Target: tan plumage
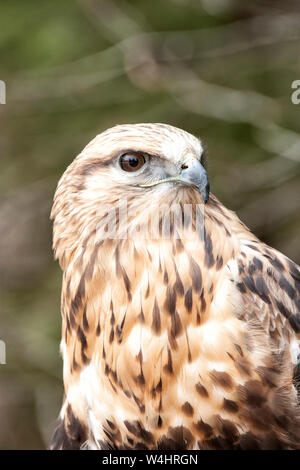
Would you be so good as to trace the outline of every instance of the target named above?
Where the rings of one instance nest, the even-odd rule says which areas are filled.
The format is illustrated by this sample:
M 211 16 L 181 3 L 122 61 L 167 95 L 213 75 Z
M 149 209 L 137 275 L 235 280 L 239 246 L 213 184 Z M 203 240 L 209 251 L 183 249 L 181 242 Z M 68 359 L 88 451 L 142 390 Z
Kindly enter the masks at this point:
M 242 224 L 235 214 L 227 209 L 213 196 L 203 206 L 203 186 L 181 184 L 176 175 L 190 172 L 191 164 L 202 170 L 203 151 L 200 141 L 184 131 L 162 124 L 119 125 L 97 136 L 71 164 L 59 182 L 52 212 L 54 223 L 54 250 L 63 270 L 62 307 L 63 320 L 61 349 L 64 361 L 65 396 L 59 423 L 52 439 L 51 448 L 152 449 L 270 449 L 277 448 L 294 449 L 300 447 L 300 416 L 294 373 L 297 369 L 300 295 L 300 269 L 282 254 L 262 243 Z M 171 235 L 164 238 L 161 225 L 157 238 L 145 237 L 146 223 L 159 207 L 163 207 L 160 218 L 170 211 Z M 125 222 L 117 210 L 116 224 L 120 235 L 129 229 L 129 237 L 103 238 L 111 219 L 109 209 L 123 204 L 126 197 L 129 213 Z M 127 152 L 143 152 L 146 165 L 136 172 L 124 172 L 119 165 L 119 157 Z M 175 204 L 182 209 L 186 203 L 192 209 L 185 230 L 176 233 L 170 207 Z M 203 207 L 201 230 L 195 230 L 196 207 Z M 168 176 L 169 181 L 155 184 Z

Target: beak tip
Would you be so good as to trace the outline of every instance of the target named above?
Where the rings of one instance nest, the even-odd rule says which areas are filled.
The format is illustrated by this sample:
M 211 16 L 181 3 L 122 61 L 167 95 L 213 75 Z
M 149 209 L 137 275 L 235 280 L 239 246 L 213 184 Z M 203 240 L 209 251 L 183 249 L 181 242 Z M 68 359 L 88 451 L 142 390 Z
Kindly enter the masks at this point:
M 210 188 L 209 181 L 203 190 L 200 189 L 203 202 L 205 205 L 208 202 L 210 193 Z

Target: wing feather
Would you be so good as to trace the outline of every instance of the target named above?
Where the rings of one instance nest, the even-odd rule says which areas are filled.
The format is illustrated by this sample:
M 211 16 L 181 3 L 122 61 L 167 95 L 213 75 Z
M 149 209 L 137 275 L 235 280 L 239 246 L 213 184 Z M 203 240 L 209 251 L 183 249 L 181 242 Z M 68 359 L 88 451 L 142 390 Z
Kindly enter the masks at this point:
M 236 285 L 242 295 L 244 308 L 240 317 L 249 323 L 258 322 L 270 338 L 270 344 L 273 351 L 283 351 L 288 344 L 290 348 L 291 360 L 294 365 L 294 381 L 296 388 L 300 389 L 300 294 L 300 268 L 295 263 L 279 252 L 260 242 L 248 244 L 244 244 L 238 259 L 239 276 Z

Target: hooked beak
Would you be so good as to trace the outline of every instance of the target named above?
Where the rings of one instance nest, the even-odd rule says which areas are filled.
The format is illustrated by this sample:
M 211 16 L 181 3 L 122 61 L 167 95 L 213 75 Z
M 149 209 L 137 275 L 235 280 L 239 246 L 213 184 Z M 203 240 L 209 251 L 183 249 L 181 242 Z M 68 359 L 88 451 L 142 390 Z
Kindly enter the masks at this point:
M 203 203 L 206 204 L 208 200 L 209 196 L 210 188 L 208 177 L 206 171 L 200 162 L 196 159 L 193 159 L 186 164 L 187 168 L 183 169 L 178 179 L 178 181 L 185 185 L 189 185 L 196 186 L 200 191 Z
M 173 176 L 153 182 L 140 185 L 140 186 L 145 187 L 155 186 L 155 185 L 166 182 L 174 182 L 182 185 L 189 186 L 194 186 L 198 188 L 201 194 L 202 200 L 205 205 L 209 198 L 210 187 L 207 173 L 201 163 L 196 158 L 189 155 L 183 162 L 182 166 L 182 170 L 180 174 L 176 176 Z

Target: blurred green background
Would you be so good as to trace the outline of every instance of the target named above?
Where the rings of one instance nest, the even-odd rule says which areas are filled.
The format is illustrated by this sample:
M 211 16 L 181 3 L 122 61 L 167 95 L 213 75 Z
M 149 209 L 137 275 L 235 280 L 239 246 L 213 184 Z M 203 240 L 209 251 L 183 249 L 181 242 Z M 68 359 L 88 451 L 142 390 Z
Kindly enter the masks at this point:
M 5 341 L 7 349 L 7 365 L 0 365 L 0 449 L 37 449 L 46 447 L 55 424 L 62 398 L 62 363 L 58 351 L 60 336 L 60 295 L 61 271 L 52 256 L 49 214 L 57 181 L 69 163 L 96 134 L 117 123 L 164 122 L 180 127 L 202 138 L 208 149 L 211 190 L 228 206 L 236 211 L 244 222 L 263 240 L 300 263 L 300 191 L 300 107 L 291 103 L 291 83 L 300 77 L 300 1 L 170 0 L 162 1 L 60 0 L 11 0 L 0 2 L 0 77 L 7 85 L 7 104 L 0 104 L 0 339 Z

